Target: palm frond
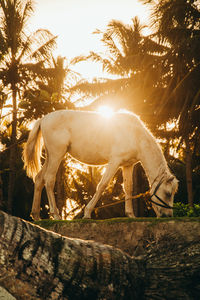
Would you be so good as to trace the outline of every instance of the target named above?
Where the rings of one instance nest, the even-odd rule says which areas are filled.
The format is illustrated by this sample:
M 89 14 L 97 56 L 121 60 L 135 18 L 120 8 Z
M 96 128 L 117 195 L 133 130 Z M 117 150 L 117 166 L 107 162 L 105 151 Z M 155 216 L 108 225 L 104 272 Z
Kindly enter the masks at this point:
M 77 56 L 70 60 L 70 64 L 73 65 L 74 65 L 81 62 L 86 61 L 90 59 L 90 55 L 85 56 L 83 55 L 79 55 L 81 56 Z
M 2 57 L 8 53 L 7 44 L 2 31 L 0 28 L 0 60 L 2 60 Z
M 31 56 L 32 52 L 33 43 L 35 42 L 34 36 L 34 32 L 32 35 L 31 33 L 28 37 L 24 37 L 24 41 L 22 41 L 21 50 L 20 48 L 19 54 L 17 58 L 18 62 L 19 62 L 23 59 L 25 59 Z
M 126 44 L 127 38 L 130 33 L 130 31 L 128 27 L 128 25 L 124 25 L 122 22 L 115 20 L 113 20 L 108 24 L 107 29 L 105 35 L 105 36 L 110 37 L 112 37 L 113 43 L 115 39 L 116 41 L 117 39 L 118 44 L 121 46 L 123 53 L 126 53 Z M 102 38 L 103 42 L 106 42 L 106 39 Z M 116 45 L 116 43 L 113 44 Z
M 120 50 L 120 45 L 117 45 L 117 44 L 111 35 L 110 35 L 106 33 L 104 33 L 102 40 L 102 41 L 104 45 L 107 49 L 107 50 L 113 58 L 113 59 L 117 59 L 118 57 L 123 55 L 123 54 Z
M 22 26 L 26 26 L 29 19 L 32 14 L 33 14 L 34 10 L 34 1 L 32 0 L 27 0 L 23 9 L 22 17 L 21 19 L 22 21 L 20 22 L 24 25 Z
M 104 95 L 109 93 L 113 93 L 113 92 L 117 93 L 117 91 L 122 90 L 122 88 L 126 86 L 128 79 L 126 78 L 122 78 L 118 79 L 114 79 L 116 80 L 110 79 L 96 79 L 92 81 L 94 82 L 89 82 L 85 80 L 83 80 L 79 82 L 71 88 L 69 90 L 72 94 L 77 92 L 87 96 L 97 96 Z
M 53 36 L 50 32 L 51 31 L 40 29 L 35 32 L 35 47 L 33 51 L 30 56 L 30 59 L 36 59 L 36 61 L 44 59 L 49 60 L 51 59 L 52 54 L 52 50 L 55 49 L 57 36 Z
M 19 54 L 17 58 L 18 62 L 21 62 L 22 59 L 26 61 L 29 61 L 33 59 L 34 55 L 35 52 L 39 51 L 40 47 L 43 47 L 43 45 L 45 50 L 46 44 L 47 43 L 52 40 L 50 39 L 55 39 L 58 37 L 54 37 L 50 32 L 46 30 L 41 29 L 32 33 L 28 36 L 26 36 L 26 38 L 22 43 L 21 48 L 19 52 Z M 54 42 L 53 40 L 52 45 L 52 49 L 50 44 L 49 47 L 48 51 L 49 53 L 49 58 L 51 54 L 51 51 L 54 49 L 56 45 L 56 41 Z M 38 58 L 36 59 L 40 59 L 43 60 L 47 58 L 43 56 L 38 54 Z

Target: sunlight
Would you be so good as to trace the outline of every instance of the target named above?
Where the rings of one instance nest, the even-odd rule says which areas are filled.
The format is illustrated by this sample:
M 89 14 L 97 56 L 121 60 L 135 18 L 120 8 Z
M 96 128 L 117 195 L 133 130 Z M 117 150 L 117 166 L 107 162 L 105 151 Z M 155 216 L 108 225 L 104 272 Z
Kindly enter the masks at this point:
M 98 112 L 104 117 L 108 119 L 112 117 L 114 113 L 113 109 L 111 107 L 107 106 L 101 106 L 98 108 Z
M 129 0 L 119 1 L 113 0 L 107 1 L 75 0 L 77 1 L 71 0 L 66 1 L 62 0 L 57 0 L 56 5 L 54 0 L 45 0 L 41 1 L 37 1 L 36 9 L 29 25 L 32 31 L 36 30 L 39 28 L 46 28 L 51 31 L 54 35 L 58 35 L 57 42 L 58 48 L 54 51 L 55 55 L 65 56 L 69 60 L 80 55 L 87 55 L 91 51 L 97 52 L 104 51 L 103 47 L 98 35 L 91 34 L 97 29 L 104 30 L 109 22 L 114 19 L 119 20 L 126 24 L 131 23 L 131 19 L 135 16 L 139 16 L 141 22 L 147 23 L 149 16 L 149 11 L 146 6 L 145 6 L 137 0 Z M 75 71 L 79 72 L 85 78 L 101 77 L 103 73 L 102 66 L 97 63 L 85 62 L 74 66 Z
M 166 123 L 166 130 L 169 131 L 173 130 L 176 126 L 176 123 L 174 121 L 170 121 Z
M 66 207 L 63 208 L 61 215 L 62 215 L 62 219 L 65 220 L 65 219 L 68 220 L 73 220 L 74 216 L 75 217 L 80 211 L 81 213 L 82 207 L 79 206 L 75 200 L 68 198 L 66 200 Z

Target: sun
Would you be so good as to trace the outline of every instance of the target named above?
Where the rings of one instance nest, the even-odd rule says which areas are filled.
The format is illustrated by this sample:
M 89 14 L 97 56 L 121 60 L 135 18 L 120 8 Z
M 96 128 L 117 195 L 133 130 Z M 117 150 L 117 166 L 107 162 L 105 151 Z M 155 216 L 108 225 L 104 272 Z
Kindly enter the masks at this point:
M 111 107 L 107 106 L 100 106 L 97 111 L 104 117 L 108 119 L 112 117 L 114 113 L 113 109 Z

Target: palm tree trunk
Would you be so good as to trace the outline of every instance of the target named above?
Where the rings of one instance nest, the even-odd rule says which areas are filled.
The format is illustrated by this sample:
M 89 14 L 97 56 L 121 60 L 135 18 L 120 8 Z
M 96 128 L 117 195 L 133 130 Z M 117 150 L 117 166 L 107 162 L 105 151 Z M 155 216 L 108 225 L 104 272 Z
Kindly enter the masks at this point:
M 193 199 L 193 194 L 192 177 L 192 154 L 189 141 L 189 137 L 187 137 L 185 138 L 186 148 L 186 181 L 187 185 L 188 201 L 189 206 L 192 207 L 194 206 Z
M 142 264 L 139 272 L 137 261 L 135 261 L 128 255 L 119 250 L 107 245 L 101 245 L 95 242 L 78 240 L 65 238 L 59 235 L 49 231 L 43 230 L 39 227 L 2 212 L 0 212 L 0 270 L 1 286 L 5 288 L 18 299 L 66 299 L 70 300 L 81 299 L 136 299 L 136 295 L 144 292 L 139 282 L 142 275 Z
M 55 194 L 57 207 L 58 207 L 60 215 L 61 217 L 63 208 L 64 207 L 66 206 L 66 201 L 64 185 L 64 173 L 65 171 L 64 160 L 62 160 L 58 169 L 58 171 L 56 177 L 56 181 L 55 188 L 56 192 Z
M 0 169 L 0 209 L 3 209 L 4 208 L 3 193 L 3 186 L 2 173 L 2 169 Z M 0 166 L 2 166 L 2 153 L 0 153 Z M 2 109 L 3 103 L 1 107 L 1 102 L 0 104 L 0 111 L 1 113 Z M 0 119 L 2 117 L 1 114 L 0 112 Z
M 137 195 L 139 190 L 138 175 L 138 164 L 136 164 L 133 169 L 133 196 Z M 136 217 L 139 217 L 139 199 L 137 199 L 133 201 L 133 207 L 134 213 Z
M 9 172 L 8 191 L 7 210 L 10 214 L 12 214 L 13 204 L 14 188 L 16 173 L 16 163 L 15 161 L 17 146 L 17 105 L 16 93 L 16 89 L 14 86 L 12 89 L 13 113 L 12 114 L 12 124 L 11 129 L 12 127 L 11 138 L 10 152 L 9 165 Z
M 147 191 L 148 187 L 146 182 L 147 180 L 143 169 L 141 163 L 137 163 L 134 167 L 133 172 L 133 196 L 137 195 L 146 191 Z M 145 203 L 143 199 L 141 198 L 133 201 L 133 205 L 134 213 L 136 217 L 144 217 L 145 215 Z
M 0 172 L 0 209 L 3 209 L 4 205 L 3 196 L 3 183 L 1 174 Z M 1 169 L 0 171 L 1 172 Z
M 88 166 L 89 175 L 90 177 L 91 187 L 91 191 L 90 191 L 92 195 L 95 193 L 97 186 L 97 182 L 96 184 L 94 173 L 95 175 L 94 171 L 94 167 Z

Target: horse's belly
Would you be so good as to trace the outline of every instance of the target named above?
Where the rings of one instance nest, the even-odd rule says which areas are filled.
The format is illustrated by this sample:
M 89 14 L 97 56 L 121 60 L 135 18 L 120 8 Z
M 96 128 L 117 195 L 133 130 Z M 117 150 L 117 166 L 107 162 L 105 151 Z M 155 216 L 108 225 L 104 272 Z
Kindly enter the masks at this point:
M 68 151 L 71 156 L 77 160 L 83 163 L 90 165 L 102 165 L 107 164 L 109 159 L 108 160 L 108 155 L 107 155 L 104 153 L 98 154 L 100 153 L 84 149 L 82 151 L 78 150 L 77 150 L 72 147 L 69 151 Z
M 80 126 L 75 130 L 71 131 L 71 135 L 70 146 L 68 152 L 76 159 L 84 163 L 92 165 L 102 165 L 107 163 L 110 158 L 110 154 L 112 149 L 112 139 L 110 130 L 105 128 L 100 128 L 97 123 L 96 126 L 91 124 L 90 126 L 88 125 Z

